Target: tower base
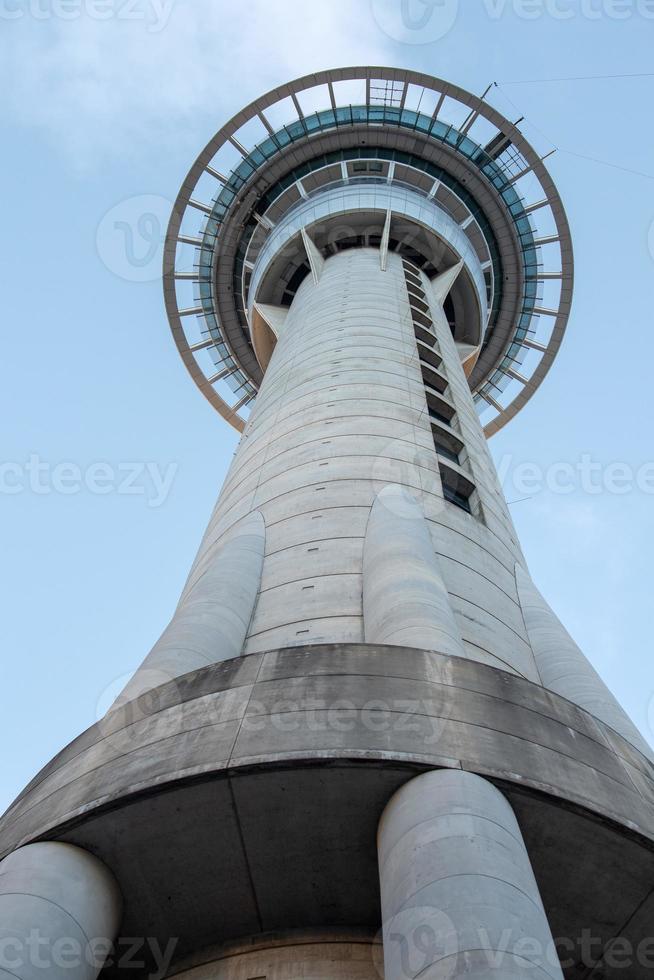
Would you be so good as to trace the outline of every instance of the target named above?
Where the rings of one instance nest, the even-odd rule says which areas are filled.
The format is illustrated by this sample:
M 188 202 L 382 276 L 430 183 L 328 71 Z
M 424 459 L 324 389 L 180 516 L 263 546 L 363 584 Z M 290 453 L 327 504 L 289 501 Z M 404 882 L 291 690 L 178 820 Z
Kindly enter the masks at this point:
M 381 926 L 376 836 L 380 816 L 396 790 L 420 773 L 439 768 L 464 769 L 486 777 L 504 793 L 516 813 L 555 939 L 563 939 L 564 974 L 570 979 L 584 976 L 580 966 L 618 935 L 634 950 L 649 935 L 654 906 L 654 830 L 652 765 L 625 740 L 581 709 L 535 684 L 490 666 L 422 650 L 393 646 L 346 644 L 296 647 L 238 658 L 190 673 L 115 711 L 76 739 L 35 778 L 0 823 L 1 854 L 34 840 L 60 840 L 84 847 L 113 870 L 125 898 L 123 937 L 156 937 L 160 949 L 176 939 L 171 971 L 199 949 L 276 930 L 352 927 L 375 935 Z M 629 980 L 650 977 L 652 968 L 634 963 Z M 624 978 L 624 969 L 607 967 L 604 978 Z M 115 976 L 144 976 L 123 966 Z

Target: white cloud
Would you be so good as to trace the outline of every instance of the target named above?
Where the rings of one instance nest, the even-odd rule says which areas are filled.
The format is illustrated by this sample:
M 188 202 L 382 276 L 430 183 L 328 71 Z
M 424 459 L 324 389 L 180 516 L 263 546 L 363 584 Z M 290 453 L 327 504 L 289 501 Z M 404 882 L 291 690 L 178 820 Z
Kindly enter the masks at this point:
M 217 126 L 246 103 L 269 88 L 295 76 L 326 67 L 360 63 L 385 63 L 391 53 L 391 42 L 378 29 L 367 2 L 332 0 L 328 3 L 256 0 L 241 5 L 224 0 L 0 0 L 0 79 L 5 96 L 4 111 L 20 123 L 45 130 L 81 166 L 96 164 L 99 155 L 146 152 L 154 134 L 168 133 L 168 139 L 197 148 L 197 134 L 188 131 L 198 125 Z

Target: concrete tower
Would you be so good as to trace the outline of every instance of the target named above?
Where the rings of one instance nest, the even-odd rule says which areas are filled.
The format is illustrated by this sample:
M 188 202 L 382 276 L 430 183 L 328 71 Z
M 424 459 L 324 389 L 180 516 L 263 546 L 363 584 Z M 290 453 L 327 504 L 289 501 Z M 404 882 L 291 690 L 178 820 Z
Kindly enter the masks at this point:
M 64 937 L 116 940 L 102 976 L 143 976 L 157 972 L 157 950 L 169 950 L 161 974 L 199 980 L 519 978 L 637 978 L 654 976 L 654 783 L 650 749 L 531 581 L 485 440 L 514 416 L 543 380 L 561 343 L 572 296 L 572 251 L 562 204 L 541 159 L 514 126 L 481 99 L 441 80 L 399 69 L 355 68 L 318 73 L 278 88 L 247 107 L 216 134 L 191 168 L 173 210 L 165 248 L 165 301 L 176 344 L 197 385 L 242 437 L 173 618 L 108 715 L 61 752 L 24 791 L 0 824 L 0 937 L 15 959 L 0 963 L 0 977 L 41 977 L 22 950 L 35 930 L 47 952 Z M 73 970 L 52 962 L 47 976 L 93 979 L 101 968 L 106 948 Z M 126 937 L 139 937 L 138 956 L 125 959 Z

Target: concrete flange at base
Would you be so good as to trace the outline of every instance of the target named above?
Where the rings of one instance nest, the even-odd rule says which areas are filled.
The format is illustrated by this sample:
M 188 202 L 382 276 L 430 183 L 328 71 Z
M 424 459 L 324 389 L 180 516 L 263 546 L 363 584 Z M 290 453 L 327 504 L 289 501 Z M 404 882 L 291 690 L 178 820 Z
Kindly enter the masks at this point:
M 162 947 L 178 936 L 174 963 L 207 946 L 275 930 L 355 927 L 377 932 L 380 922 L 376 835 L 378 819 L 393 792 L 419 772 L 442 767 L 466 769 L 488 777 L 507 795 L 517 815 L 555 937 L 564 937 L 571 962 L 565 973 L 571 979 L 590 975 L 579 960 L 597 953 L 614 936 L 623 936 L 633 950 L 647 936 L 654 908 L 654 786 L 651 763 L 620 736 L 571 703 L 518 676 L 470 661 L 400 646 L 350 645 L 294 647 L 231 660 L 187 674 L 116 710 L 69 745 L 31 783 L 0 823 L 1 854 L 37 839 L 63 840 L 89 849 L 113 871 L 126 898 L 122 936 L 154 937 Z M 629 978 L 651 977 L 652 967 L 631 965 Z M 625 977 L 624 967 L 605 967 L 602 978 Z

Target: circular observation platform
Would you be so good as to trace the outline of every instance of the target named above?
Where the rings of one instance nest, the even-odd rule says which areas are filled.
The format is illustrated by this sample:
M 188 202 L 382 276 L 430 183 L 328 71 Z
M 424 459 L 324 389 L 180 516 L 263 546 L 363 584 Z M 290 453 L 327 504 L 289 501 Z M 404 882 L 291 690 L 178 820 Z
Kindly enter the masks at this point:
M 301 230 L 308 227 L 313 242 L 325 258 L 347 248 L 381 246 L 386 232 L 388 246 L 433 277 L 470 252 L 482 283 L 461 276 L 444 307 L 455 338 L 468 353 L 468 378 L 487 437 L 496 432 L 520 410 L 544 379 L 561 344 L 572 300 L 573 260 L 569 228 L 561 201 L 541 158 L 515 126 L 482 99 L 446 82 L 414 71 L 357 66 L 308 75 L 273 90 L 243 109 L 210 140 L 189 171 L 173 208 L 164 250 L 164 288 L 166 307 L 176 345 L 197 386 L 226 420 L 242 431 L 264 373 L 250 333 L 255 302 L 288 306 L 310 266 Z M 423 203 L 423 211 L 436 210 L 457 233 L 443 237 L 442 231 L 416 219 L 415 198 Z M 333 209 L 327 221 L 319 206 L 327 197 L 352 200 L 360 190 L 361 205 Z M 281 227 L 295 229 L 274 253 L 271 243 Z M 400 198 L 413 200 L 413 209 L 395 206 Z

